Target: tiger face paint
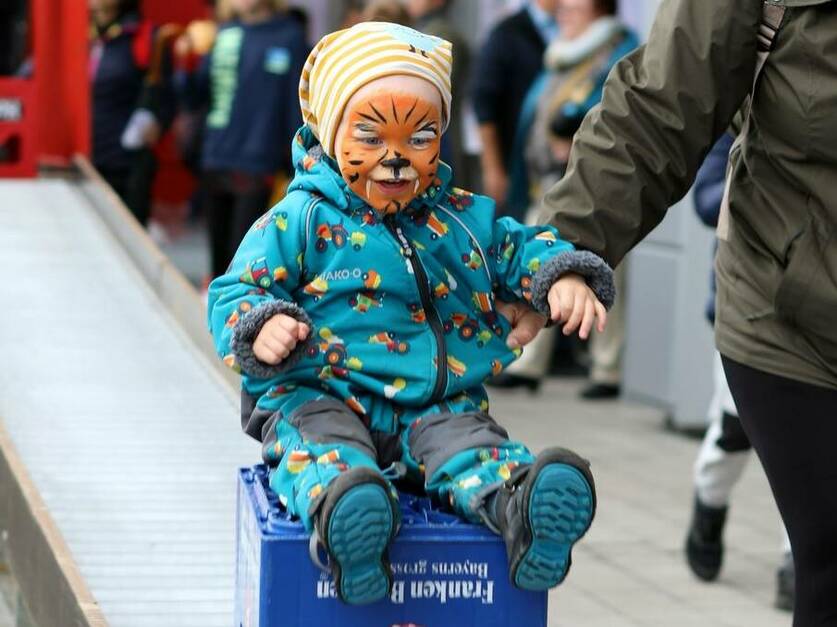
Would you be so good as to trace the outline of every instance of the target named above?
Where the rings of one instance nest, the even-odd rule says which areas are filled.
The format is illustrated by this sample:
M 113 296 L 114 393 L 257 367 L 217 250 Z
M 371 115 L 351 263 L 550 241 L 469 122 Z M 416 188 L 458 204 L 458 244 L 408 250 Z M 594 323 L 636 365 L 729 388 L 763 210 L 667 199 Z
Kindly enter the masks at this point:
M 348 102 L 336 134 L 335 151 L 340 172 L 352 191 L 381 213 L 393 213 L 407 207 L 412 200 L 424 192 L 435 180 L 439 159 L 442 124 L 442 107 L 440 94 L 432 84 L 420 78 L 409 76 L 389 76 L 371 82 L 356 92 Z

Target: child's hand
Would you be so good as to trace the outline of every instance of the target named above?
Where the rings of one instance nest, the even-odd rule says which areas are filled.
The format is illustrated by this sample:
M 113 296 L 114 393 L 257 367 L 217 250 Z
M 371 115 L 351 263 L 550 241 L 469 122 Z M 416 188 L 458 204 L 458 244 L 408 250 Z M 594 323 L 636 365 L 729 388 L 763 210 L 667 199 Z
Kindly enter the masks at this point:
M 304 341 L 309 333 L 309 326 L 286 314 L 278 314 L 269 319 L 263 326 L 253 344 L 253 351 L 255 355 L 261 362 L 271 365 L 277 365 L 288 356 L 300 341 Z
M 564 323 L 563 333 L 568 336 L 577 330 L 580 325 L 579 335 L 580 339 L 587 339 L 594 322 L 598 319 L 597 331 L 602 332 L 606 324 L 606 309 L 580 275 L 570 273 L 561 277 L 550 289 L 548 296 L 552 320 L 558 323 Z

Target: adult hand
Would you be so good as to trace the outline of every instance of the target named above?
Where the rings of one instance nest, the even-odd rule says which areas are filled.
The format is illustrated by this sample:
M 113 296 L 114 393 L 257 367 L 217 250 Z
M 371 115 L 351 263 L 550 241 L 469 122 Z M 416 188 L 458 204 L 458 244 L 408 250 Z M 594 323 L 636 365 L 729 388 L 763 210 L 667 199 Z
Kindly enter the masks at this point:
M 510 322 L 512 329 L 507 339 L 507 346 L 512 349 L 524 346 L 533 340 L 545 325 L 547 321 L 545 317 L 538 313 L 526 304 L 521 302 L 509 303 L 497 300 L 496 305 L 496 310 Z
M 288 356 L 300 341 L 304 341 L 309 334 L 309 326 L 286 314 L 278 314 L 269 319 L 262 327 L 253 344 L 253 351 L 255 355 L 261 362 L 271 365 L 277 365 Z

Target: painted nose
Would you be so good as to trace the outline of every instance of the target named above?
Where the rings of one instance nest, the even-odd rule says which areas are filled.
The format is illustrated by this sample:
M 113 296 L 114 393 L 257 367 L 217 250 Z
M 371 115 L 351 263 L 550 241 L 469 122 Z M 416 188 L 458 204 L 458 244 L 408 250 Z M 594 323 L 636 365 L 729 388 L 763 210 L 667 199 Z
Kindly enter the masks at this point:
M 394 158 L 382 161 L 381 165 L 388 168 L 392 168 L 394 171 L 396 179 L 399 175 L 399 171 L 404 168 L 411 166 L 411 161 L 401 156 Z

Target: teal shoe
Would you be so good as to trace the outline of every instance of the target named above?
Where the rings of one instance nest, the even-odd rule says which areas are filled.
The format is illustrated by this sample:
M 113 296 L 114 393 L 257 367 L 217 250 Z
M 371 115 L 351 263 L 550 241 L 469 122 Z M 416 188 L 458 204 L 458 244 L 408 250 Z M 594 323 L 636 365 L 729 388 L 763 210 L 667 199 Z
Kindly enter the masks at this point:
M 568 449 L 552 448 L 541 453 L 527 472 L 511 479 L 498 491 L 494 506 L 494 519 L 506 542 L 511 579 L 516 587 L 526 590 L 542 591 L 555 587 L 565 579 L 571 565 L 571 552 L 573 545 L 585 535 L 593 520 L 596 506 L 595 486 L 588 462 Z
M 390 493 L 390 487 L 381 475 L 373 469 L 363 467 L 348 470 L 335 479 L 328 487 L 318 513 L 315 517 L 315 535 L 312 539 L 312 559 L 316 551 L 317 541 L 323 545 L 329 557 L 328 568 L 333 577 L 338 597 L 347 604 L 358 605 L 373 603 L 387 597 L 392 588 L 392 577 L 388 556 L 388 546 L 398 531 L 400 516 L 397 503 Z

